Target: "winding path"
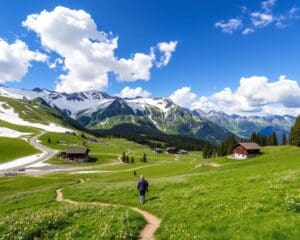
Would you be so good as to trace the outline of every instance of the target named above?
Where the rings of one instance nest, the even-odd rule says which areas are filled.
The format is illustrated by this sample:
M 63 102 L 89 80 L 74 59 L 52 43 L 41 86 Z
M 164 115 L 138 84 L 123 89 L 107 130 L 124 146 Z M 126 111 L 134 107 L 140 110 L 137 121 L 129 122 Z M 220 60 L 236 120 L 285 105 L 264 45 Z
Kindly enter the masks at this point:
M 6 163 L 0 164 L 0 171 L 15 170 L 22 168 L 38 163 L 43 162 L 54 156 L 58 151 L 47 147 L 43 145 L 38 142 L 38 138 L 45 133 L 45 131 L 41 131 L 40 133 L 30 138 L 28 142 L 32 146 L 37 149 L 41 151 L 41 153 L 13 160 Z
M 143 216 L 146 222 L 147 222 L 143 229 L 140 231 L 139 235 L 139 239 L 142 240 L 153 240 L 155 239 L 154 235 L 156 231 L 160 226 L 161 220 L 157 216 L 153 215 L 150 213 L 135 207 L 128 206 L 116 204 L 99 202 L 87 202 L 89 203 L 83 202 L 77 202 L 69 199 L 65 199 L 62 192 L 63 188 L 60 188 L 56 190 L 56 201 L 61 202 L 63 202 L 76 205 L 83 204 L 87 204 L 104 207 L 112 206 L 113 207 L 118 207 L 127 208 L 132 210 L 138 213 Z

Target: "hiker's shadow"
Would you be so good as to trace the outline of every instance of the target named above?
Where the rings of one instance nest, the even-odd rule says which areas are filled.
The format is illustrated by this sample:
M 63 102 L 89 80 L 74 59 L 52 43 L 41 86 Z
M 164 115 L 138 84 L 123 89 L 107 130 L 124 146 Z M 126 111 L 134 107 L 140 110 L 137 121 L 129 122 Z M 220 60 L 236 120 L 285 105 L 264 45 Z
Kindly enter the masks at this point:
M 153 201 L 159 199 L 161 197 L 155 196 L 153 197 L 152 197 L 146 200 L 148 202 L 149 201 Z

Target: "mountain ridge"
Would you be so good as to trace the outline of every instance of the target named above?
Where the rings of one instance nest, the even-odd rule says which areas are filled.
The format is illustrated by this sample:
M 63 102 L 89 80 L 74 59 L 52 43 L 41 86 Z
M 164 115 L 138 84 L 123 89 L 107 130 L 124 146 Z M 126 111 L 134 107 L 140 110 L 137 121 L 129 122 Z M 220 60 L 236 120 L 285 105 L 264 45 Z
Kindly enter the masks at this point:
M 248 138 L 252 132 L 258 132 L 268 127 L 272 127 L 279 133 L 288 133 L 295 120 L 295 117 L 287 115 L 282 116 L 278 115 L 260 116 L 241 116 L 237 114 L 230 115 L 223 112 L 219 112 L 212 110 L 206 113 L 200 109 L 191 110 L 186 108 L 181 107 L 168 98 L 157 97 L 153 98 L 144 98 L 140 97 L 132 98 L 122 98 L 118 96 L 112 96 L 104 92 L 94 90 L 72 93 L 60 93 L 46 89 L 36 88 L 32 90 L 17 89 L 0 86 L 0 95 L 15 98 L 22 98 L 31 99 L 40 98 L 51 107 L 60 111 L 78 122 L 85 127 L 94 130 L 104 130 L 111 129 L 120 124 L 132 124 L 138 126 L 144 126 L 154 130 L 156 129 L 167 134 L 179 134 L 186 135 L 213 142 L 217 142 L 226 138 L 232 133 L 241 138 Z

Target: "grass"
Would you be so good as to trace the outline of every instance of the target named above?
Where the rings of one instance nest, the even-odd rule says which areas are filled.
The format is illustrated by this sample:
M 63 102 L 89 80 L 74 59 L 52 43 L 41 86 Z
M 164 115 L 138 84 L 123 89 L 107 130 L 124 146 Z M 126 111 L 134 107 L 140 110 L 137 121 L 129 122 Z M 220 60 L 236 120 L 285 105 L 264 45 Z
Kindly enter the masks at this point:
M 0 239 L 6 240 L 15 239 L 113 239 L 135 239 L 138 233 L 138 229 L 144 225 L 144 221 L 140 215 L 126 209 L 110 207 L 102 208 L 83 204 L 76 206 L 56 202 L 54 193 L 58 183 L 56 179 L 33 178 L 27 177 L 20 177 L 16 178 L 9 178 L 1 182 L 1 187 L 5 192 L 1 191 L 0 207 Z M 22 193 L 16 189 L 23 189 Z
M 40 152 L 25 141 L 21 139 L 9 138 L 4 137 L 0 137 L 0 152 L 1 150 L 0 159 L 0 163 L 2 163 L 13 160 L 18 158 L 28 156 L 38 153 Z
M 174 155 L 160 154 L 156 154 L 148 147 L 131 142 L 124 139 L 118 138 L 99 138 L 97 143 L 90 140 L 88 140 L 92 137 L 85 134 L 85 138 L 83 138 L 80 132 L 75 136 L 67 134 L 61 133 L 47 133 L 42 135 L 39 139 L 43 144 L 51 148 L 59 150 L 65 150 L 74 147 L 80 147 L 84 146 L 90 148 L 90 156 L 95 159 L 95 161 L 86 163 L 79 163 L 82 165 L 90 165 L 110 163 L 116 162 L 117 160 L 124 152 L 128 154 L 129 158 L 134 157 L 134 162 L 139 162 L 145 152 L 149 163 L 150 162 L 160 160 L 164 160 L 169 161 L 174 159 Z M 55 157 L 49 160 L 48 163 L 57 164 L 69 164 L 78 165 L 78 163 L 67 163 Z M 58 141 L 62 141 L 66 144 L 61 145 Z
M 196 167 L 204 161 L 200 152 L 193 152 L 188 155 L 180 155 L 174 159 L 174 155 L 156 154 L 142 146 L 118 139 L 104 139 L 108 144 L 110 151 L 118 151 L 111 153 L 119 154 L 119 151 L 132 151 L 133 155 L 138 157 L 145 151 L 149 154 L 148 163 L 141 163 L 127 164 L 115 166 L 95 166 L 90 170 L 105 170 L 110 172 L 104 172 L 85 174 L 54 174 L 37 178 L 30 177 L 0 178 L 0 236 L 9 232 L 8 226 L 24 219 L 37 211 L 41 217 L 31 224 L 33 230 L 51 226 L 52 218 L 50 212 L 56 213 L 58 220 L 62 222 L 61 227 L 49 232 L 57 235 L 59 239 L 68 239 L 71 233 L 71 229 L 75 229 L 77 235 L 72 235 L 73 239 L 93 239 L 91 232 L 95 233 L 97 239 L 121 239 L 120 228 L 126 236 L 125 240 L 137 237 L 137 230 L 144 224 L 139 216 L 125 209 L 92 209 L 83 205 L 84 210 L 80 210 L 75 206 L 55 203 L 55 189 L 59 186 L 63 186 L 65 197 L 76 201 L 85 202 L 97 201 L 117 203 L 132 206 L 137 206 L 155 214 L 162 219 L 162 224 L 156 235 L 157 239 L 290 239 L 300 239 L 300 225 L 300 148 L 287 146 L 271 147 L 264 148 L 262 156 L 242 161 L 235 161 L 224 157 L 210 160 L 218 163 L 221 167 Z M 150 188 L 145 205 L 139 205 L 136 190 L 136 179 L 132 174 L 134 169 L 140 174 L 144 174 L 149 181 Z M 110 227 L 109 233 L 105 237 L 101 236 L 102 231 L 94 231 L 105 224 Z M 113 216 L 119 215 L 125 220 L 118 222 Z M 83 183 L 77 184 L 78 178 L 88 180 Z M 89 218 L 92 219 L 90 224 L 85 223 Z M 42 239 L 47 239 L 48 235 L 42 235 Z M 128 225 L 129 218 L 132 224 Z M 123 146 L 117 145 L 124 142 Z M 18 225 L 22 229 L 22 224 Z M 101 212 L 100 216 L 97 211 Z

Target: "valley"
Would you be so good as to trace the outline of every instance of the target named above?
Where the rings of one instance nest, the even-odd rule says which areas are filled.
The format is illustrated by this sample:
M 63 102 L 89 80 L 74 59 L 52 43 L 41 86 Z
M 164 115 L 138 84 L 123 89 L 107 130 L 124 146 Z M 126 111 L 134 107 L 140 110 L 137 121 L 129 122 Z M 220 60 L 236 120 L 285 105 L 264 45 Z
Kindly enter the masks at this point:
M 36 100 L 1 97 L 2 102 L 0 118 L 1 127 L 15 132 L 14 138 L 0 137 L 0 148 L 3 154 L 0 167 L 18 161 L 13 159 L 32 158 L 28 163 L 1 170 L 3 174 L 8 171 L 16 171 L 18 176 L 0 177 L 0 239 L 146 239 L 154 237 L 158 239 L 240 239 L 247 235 L 247 239 L 296 239 L 300 237 L 298 229 L 299 221 L 300 192 L 299 188 L 300 178 L 300 148 L 292 146 L 273 146 L 263 147 L 259 156 L 240 161 L 231 159 L 226 156 L 203 159 L 201 150 L 192 150 L 185 154 L 156 153 L 148 146 L 121 138 L 110 136 L 102 137 L 93 135 L 93 131 L 82 126 L 63 112 Z M 85 162 L 65 161 L 58 157 L 56 153 L 75 147 L 87 147 L 92 161 Z M 139 203 L 136 188 L 136 183 L 140 175 L 144 175 L 151 185 L 144 206 Z M 124 154 L 131 160 L 127 163 L 121 159 Z M 8 117 L 13 117 L 15 121 L 8 122 Z M 147 162 L 141 161 L 145 155 Z

